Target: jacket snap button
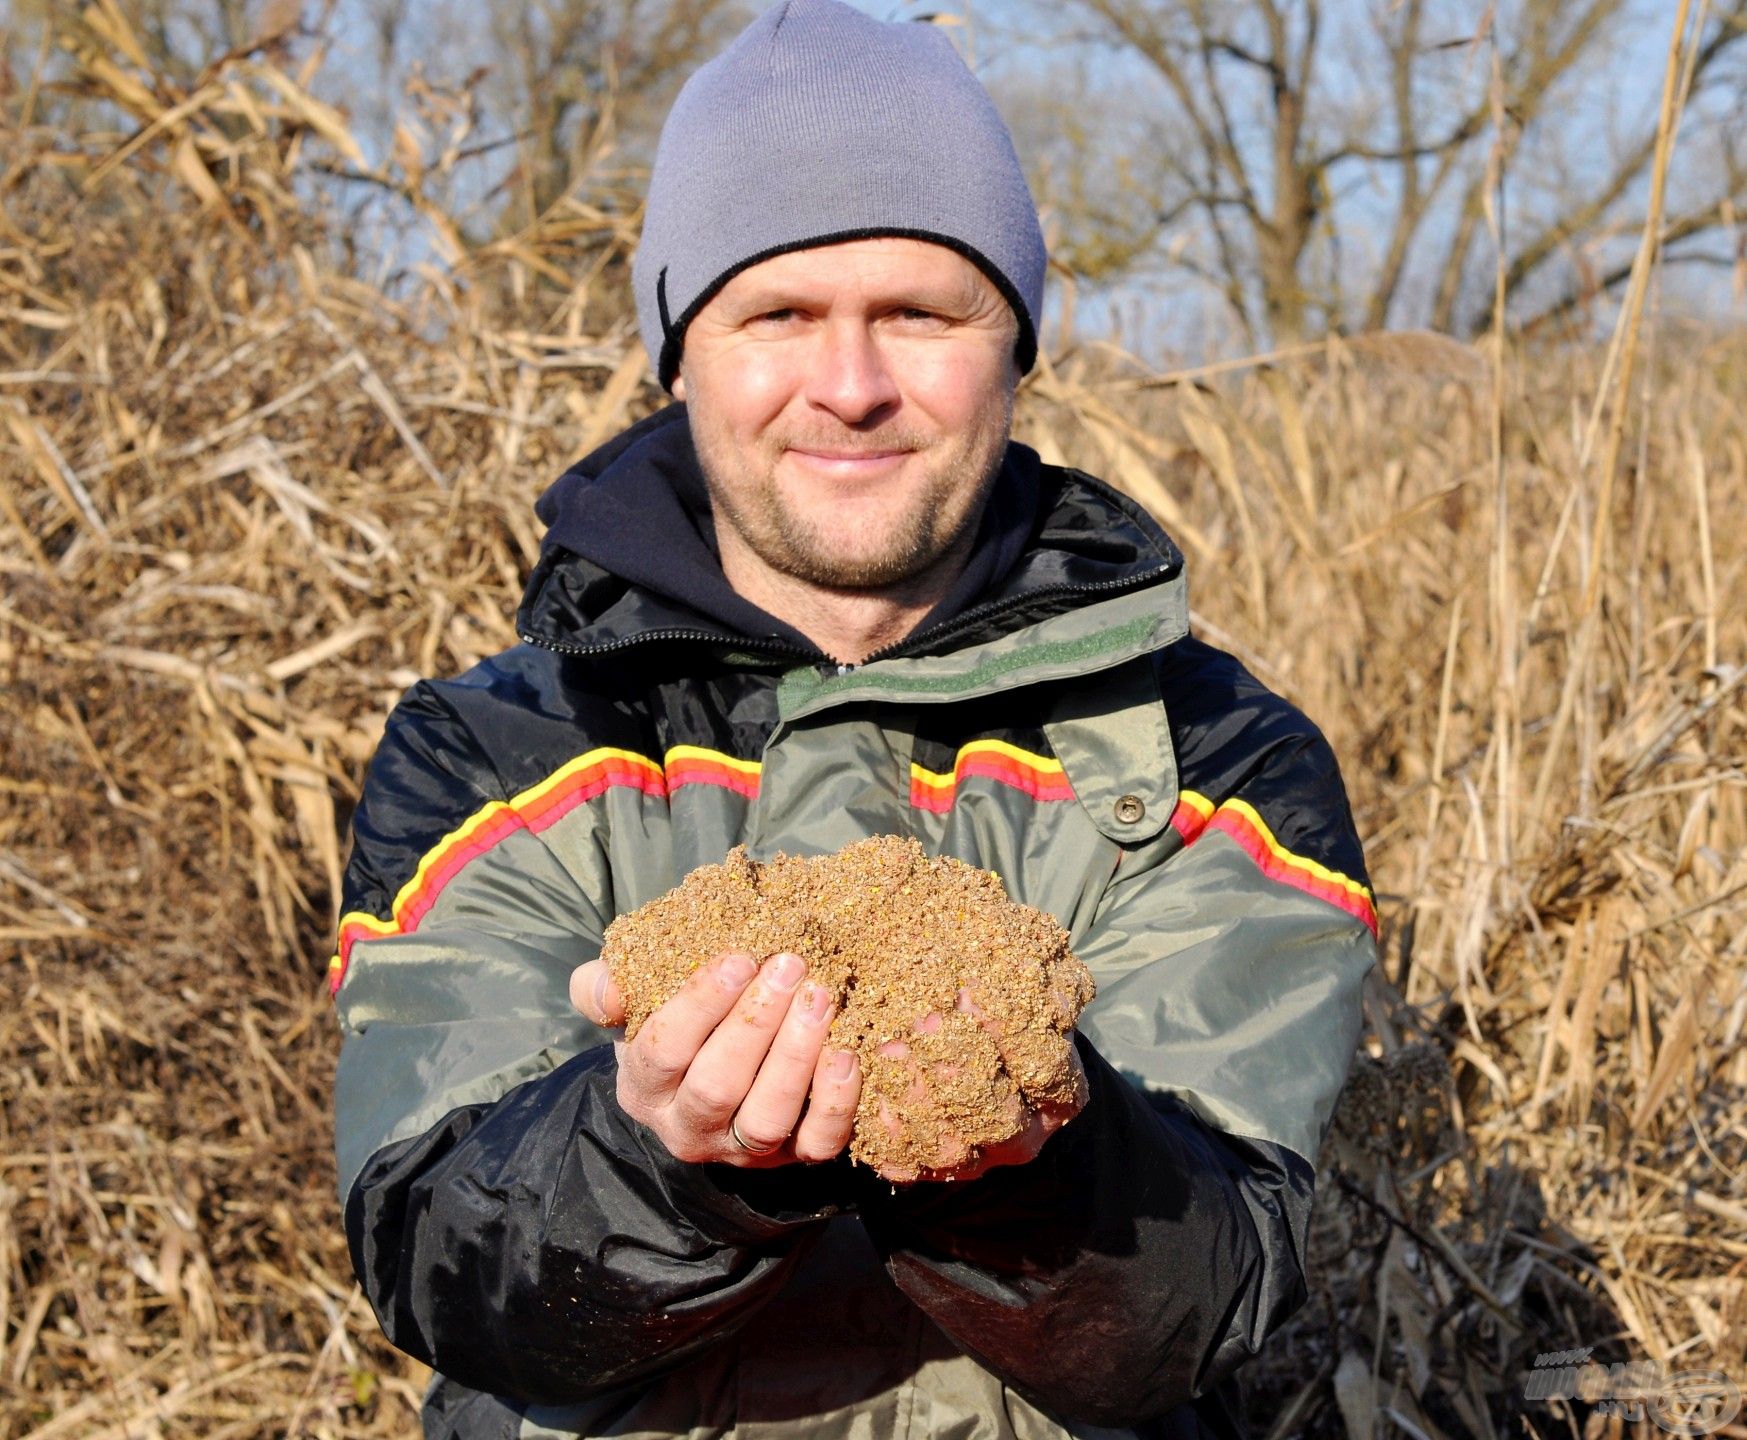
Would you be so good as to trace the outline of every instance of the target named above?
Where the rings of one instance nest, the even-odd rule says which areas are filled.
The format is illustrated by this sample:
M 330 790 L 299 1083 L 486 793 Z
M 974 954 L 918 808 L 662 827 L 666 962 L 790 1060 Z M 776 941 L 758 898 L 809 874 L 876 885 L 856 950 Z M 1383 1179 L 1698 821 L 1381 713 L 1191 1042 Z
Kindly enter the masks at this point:
M 1136 824 L 1143 818 L 1145 813 L 1145 806 L 1140 798 L 1132 794 L 1121 796 L 1114 804 L 1114 813 L 1117 820 L 1124 824 Z

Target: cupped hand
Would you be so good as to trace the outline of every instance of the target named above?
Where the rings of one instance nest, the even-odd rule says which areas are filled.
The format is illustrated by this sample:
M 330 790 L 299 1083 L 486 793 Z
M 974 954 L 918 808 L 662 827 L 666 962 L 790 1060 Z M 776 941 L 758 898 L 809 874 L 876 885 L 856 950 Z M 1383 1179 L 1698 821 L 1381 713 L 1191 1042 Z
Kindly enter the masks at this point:
M 834 1009 L 829 992 L 808 980 L 800 957 L 780 953 L 759 965 L 749 953 L 728 951 L 693 973 L 675 995 L 649 1015 L 632 1040 L 616 1040 L 618 1101 L 629 1116 L 648 1127 L 677 1159 L 758 1168 L 825 1161 L 840 1153 L 849 1142 L 860 1091 L 860 1071 L 853 1053 L 826 1044 Z M 580 965 L 569 981 L 571 1003 L 583 1017 L 604 1028 L 622 1028 L 626 1013 L 623 998 L 602 960 Z
M 974 1147 L 961 1136 L 949 1132 L 939 1135 L 928 1164 L 917 1166 L 890 1165 L 878 1168 L 878 1173 L 891 1184 L 906 1185 L 918 1182 L 954 1182 L 974 1179 L 994 1168 L 1028 1163 L 1038 1155 L 1049 1138 L 1081 1112 L 1089 1097 L 1089 1081 L 1070 1034 L 1067 1041 L 1072 1085 L 1066 1100 L 1028 1104 L 1017 1091 L 1010 1097 L 1007 1124 L 1016 1131 L 1009 1140 Z M 1005 1045 L 1001 1025 L 982 1011 L 969 988 L 960 990 L 955 1008 L 974 1017 L 994 1040 L 1010 1073 L 1018 1069 Z M 920 1064 L 911 1064 L 909 1103 L 926 1106 L 931 1076 Z M 903 1136 L 903 1125 L 883 1098 L 878 1103 L 880 1120 L 895 1140 Z M 879 1046 L 879 1053 L 901 1062 L 912 1060 L 911 1046 L 895 1039 Z M 920 1018 L 914 1029 L 919 1036 L 938 1032 L 943 1023 L 942 1016 L 931 1013 Z

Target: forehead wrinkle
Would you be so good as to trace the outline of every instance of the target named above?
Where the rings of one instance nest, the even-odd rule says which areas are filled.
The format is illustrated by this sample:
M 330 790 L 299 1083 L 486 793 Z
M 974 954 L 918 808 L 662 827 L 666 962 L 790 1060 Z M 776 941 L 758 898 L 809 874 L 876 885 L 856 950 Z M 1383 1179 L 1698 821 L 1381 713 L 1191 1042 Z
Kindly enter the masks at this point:
M 908 248 L 867 250 L 854 257 L 847 269 L 853 272 L 864 290 L 877 290 L 883 299 L 939 299 L 968 312 L 980 308 L 989 298 L 999 302 L 999 294 L 975 265 L 943 247 L 930 247 L 928 252 L 920 253 Z M 929 252 L 938 248 L 938 255 Z

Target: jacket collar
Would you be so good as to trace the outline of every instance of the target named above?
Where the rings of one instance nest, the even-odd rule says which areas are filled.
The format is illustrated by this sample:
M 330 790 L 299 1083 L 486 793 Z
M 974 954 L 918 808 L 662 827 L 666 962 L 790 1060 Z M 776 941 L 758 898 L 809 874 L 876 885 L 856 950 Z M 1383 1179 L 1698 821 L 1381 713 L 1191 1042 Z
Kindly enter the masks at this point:
M 682 640 L 818 663 L 827 659 L 804 635 L 735 593 L 721 572 L 708 498 L 681 405 L 672 405 L 632 427 L 567 471 L 541 498 L 535 510 L 549 529 L 516 621 L 523 640 L 562 652 L 591 653 L 664 640 Z M 1033 450 L 1011 444 L 969 564 L 951 593 L 890 655 L 920 657 L 982 644 L 1099 597 L 1170 578 L 1181 572 L 1182 558 L 1174 544 L 1134 502 L 1080 472 L 1042 465 Z

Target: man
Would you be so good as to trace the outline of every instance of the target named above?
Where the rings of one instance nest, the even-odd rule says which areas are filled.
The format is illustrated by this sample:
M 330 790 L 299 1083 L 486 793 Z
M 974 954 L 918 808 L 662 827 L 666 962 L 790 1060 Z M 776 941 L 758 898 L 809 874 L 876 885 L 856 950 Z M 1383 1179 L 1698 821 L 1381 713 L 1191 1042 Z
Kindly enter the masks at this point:
M 1313 726 L 1224 655 L 1189 637 L 1181 555 L 1139 507 L 1087 475 L 1047 466 L 1008 438 L 1014 387 L 1034 358 L 1045 258 L 1038 222 L 1004 126 L 943 35 L 929 26 L 879 23 L 831 0 L 791 0 L 770 10 L 686 86 L 662 134 L 634 278 L 645 344 L 677 399 L 562 477 L 540 503 L 550 531 L 518 619 L 524 643 L 455 680 L 417 685 L 392 716 L 358 811 L 334 983 L 344 1039 L 335 1099 L 340 1181 L 354 1266 L 389 1338 L 436 1369 L 427 1435 L 1184 1436 L 1236 1434 L 1216 1387 L 1300 1301 L 1314 1158 L 1359 1030 L 1358 984 L 1374 957 L 1375 918 L 1336 763 Z M 625 1044 L 620 1000 L 597 956 L 606 924 L 744 842 L 755 856 L 824 852 L 887 832 L 998 871 L 1015 897 L 1060 918 L 1100 987 L 1075 1036 L 1086 1083 L 1078 1104 L 1027 1117 L 1016 1141 L 978 1153 L 946 1136 L 925 1171 L 875 1176 L 844 1157 L 860 1076 L 828 1042 L 831 1007 L 790 956 L 718 956 Z

